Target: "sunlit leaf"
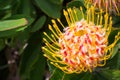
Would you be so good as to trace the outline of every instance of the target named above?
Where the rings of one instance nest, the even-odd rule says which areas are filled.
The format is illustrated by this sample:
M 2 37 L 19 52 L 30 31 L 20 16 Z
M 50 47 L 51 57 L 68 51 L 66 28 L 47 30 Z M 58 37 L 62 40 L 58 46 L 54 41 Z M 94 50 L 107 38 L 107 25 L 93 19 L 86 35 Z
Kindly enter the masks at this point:
M 24 26 L 28 23 L 26 19 L 24 18 L 16 20 L 10 20 L 0 21 L 0 31 L 4 31 L 13 29 L 18 28 Z

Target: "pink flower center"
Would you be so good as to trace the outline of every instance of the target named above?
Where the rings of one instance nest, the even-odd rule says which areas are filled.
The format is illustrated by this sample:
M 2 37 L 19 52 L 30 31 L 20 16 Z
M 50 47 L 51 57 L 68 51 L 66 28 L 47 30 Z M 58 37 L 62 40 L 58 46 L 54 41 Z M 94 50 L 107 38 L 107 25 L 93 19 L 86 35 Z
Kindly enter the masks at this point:
M 104 57 L 105 51 L 105 47 L 107 46 L 107 42 L 105 36 L 106 32 L 104 28 L 101 27 L 103 26 L 95 26 L 95 25 L 91 23 L 92 24 L 86 24 L 88 23 L 84 20 L 79 21 L 81 22 L 76 22 L 75 24 L 70 27 L 67 27 L 64 29 L 64 33 L 60 36 L 59 40 L 60 48 L 60 54 L 64 57 L 62 57 L 66 64 L 71 65 L 69 66 L 74 66 L 74 68 L 79 66 L 81 65 L 88 66 L 92 67 L 92 66 L 97 64 L 98 63 L 99 63 L 101 58 Z

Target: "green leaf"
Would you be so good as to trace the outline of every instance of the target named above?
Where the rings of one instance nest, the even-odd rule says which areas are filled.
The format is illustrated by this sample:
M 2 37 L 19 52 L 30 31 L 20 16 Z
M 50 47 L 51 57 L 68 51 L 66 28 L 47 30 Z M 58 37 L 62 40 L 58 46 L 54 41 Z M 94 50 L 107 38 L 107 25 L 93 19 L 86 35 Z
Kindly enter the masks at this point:
M 58 4 L 62 4 L 63 2 L 63 0 L 49 0 L 53 3 Z
M 84 4 L 82 0 L 76 0 L 69 2 L 67 5 L 68 9 L 70 7 L 75 7 L 80 8 L 80 6 L 84 8 L 82 9 L 85 9 Z
M 65 73 L 61 72 L 60 70 L 56 68 L 51 75 L 51 76 L 50 80 L 65 80 L 64 78 L 65 78 Z M 67 80 L 69 79 L 66 79 Z
M 119 30 L 112 30 L 110 34 L 108 40 L 110 45 L 111 44 L 115 41 L 114 40 L 116 35 L 118 34 Z
M 34 33 L 30 38 L 28 42 L 28 45 L 22 54 L 22 57 L 20 63 L 20 71 L 19 71 L 21 78 L 21 80 L 42 80 L 43 78 L 44 71 L 45 69 L 44 70 L 45 66 L 45 58 L 43 56 L 41 49 L 41 40 L 42 38 L 40 37 L 41 33 Z
M 23 65 L 27 67 L 26 68 L 24 74 L 22 76 L 22 80 L 29 79 L 30 79 L 30 73 L 32 69 L 32 68 L 36 63 L 39 58 L 38 52 L 36 55 L 36 53 L 32 53 L 28 59 L 28 61 L 26 58 L 26 63 L 27 61 L 26 65 Z
M 4 9 L 9 8 L 11 7 L 11 3 L 15 0 L 1 0 L 0 3 L 0 10 Z
M 75 1 L 72 1 L 67 4 L 67 8 L 69 8 L 76 9 L 76 13 L 75 15 L 73 10 L 73 14 L 75 20 L 81 20 L 82 18 L 83 20 L 83 15 L 81 10 L 80 12 L 80 7 L 82 7 L 83 12 L 83 14 L 86 10 L 82 1 L 77 0 L 73 0 Z M 77 15 L 77 19 L 76 19 L 76 15 Z M 85 15 L 84 14 L 84 16 L 85 16 Z
M 27 26 L 28 26 L 26 30 L 24 31 L 25 33 L 25 35 L 30 33 L 31 32 L 31 28 L 30 25 L 34 22 L 35 18 L 28 16 L 25 14 L 17 14 L 12 16 L 6 19 L 10 20 L 13 19 L 18 19 L 25 18 L 26 19 L 28 23 Z
M 41 17 L 36 21 L 34 26 L 32 27 L 31 32 L 35 32 L 42 28 L 46 20 L 46 16 L 43 16 Z
M 87 72 L 81 77 L 82 78 L 78 80 L 91 80 L 92 74 L 93 73 L 89 73 Z
M 113 52 L 111 56 L 111 59 L 116 55 L 119 49 L 120 45 L 120 43 L 118 43 L 118 45 L 117 43 L 113 49 Z
M 31 16 L 34 17 L 36 13 L 35 10 L 35 9 L 32 4 L 32 1 L 30 0 L 21 0 L 21 5 L 20 6 L 19 13 L 24 14 L 27 16 Z
M 17 4 L 21 1 L 17 0 L 0 0 L 0 19 L 5 19 L 9 17 L 14 13 L 16 12 L 14 11 L 18 8 L 19 4 Z
M 113 16 L 113 27 L 120 27 L 120 16 Z
M 69 78 L 65 78 L 66 74 L 59 69 L 54 66 L 51 64 L 50 63 L 48 60 L 48 64 L 50 72 L 51 73 L 50 80 L 69 80 Z
M 27 26 L 24 26 L 19 28 L 8 30 L 4 31 L 0 31 L 0 37 L 11 37 L 15 36 L 19 33 L 21 32 L 19 31 L 23 31 L 26 27 L 27 29 Z
M 120 80 L 120 70 L 103 70 L 100 74 L 105 77 L 106 77 L 107 80 Z
M 51 73 L 50 80 L 91 80 L 92 74 L 88 72 L 85 73 L 83 72 L 79 74 L 74 74 L 76 73 L 71 74 L 67 74 L 63 72 L 62 71 L 51 64 L 50 63 L 48 60 L 48 64 L 50 72 Z
M 98 69 L 98 71 L 94 71 L 92 75 L 92 79 L 90 80 L 110 80 L 108 79 L 107 79 L 105 75 L 104 77 L 101 73 L 102 73 L 101 70 Z
M 5 47 L 5 43 L 4 39 L 0 39 L 0 51 Z
M 55 4 L 51 2 L 48 0 L 35 0 L 35 1 L 37 5 L 44 13 L 53 18 L 59 18 L 61 13 L 60 13 L 62 5 Z
M 30 76 L 30 80 L 43 80 L 44 73 L 46 60 L 45 59 L 42 54 L 43 54 L 41 50 L 40 53 L 38 56 L 39 59 L 37 61 L 33 67 L 33 68 L 30 74 L 31 78 Z
M 8 20 L 0 22 L 0 34 L 1 32 L 0 37 L 7 37 L 16 36 L 19 32 L 24 30 L 27 26 L 24 26 L 28 24 L 28 21 L 24 18 L 20 19 L 12 20 Z
M 7 20 L 11 20 L 12 19 L 13 20 L 25 18 L 26 19 L 28 23 L 27 26 L 31 25 L 34 21 L 35 19 L 32 17 L 25 14 L 17 14 L 15 15 L 10 16 L 12 17 L 7 18 Z
M 105 67 L 109 67 L 111 69 L 120 69 L 120 51 L 118 51 L 113 58 L 107 61 Z
M 1 21 L 0 24 L 0 31 L 4 31 L 13 29 L 18 28 L 19 28 L 26 25 L 28 23 L 26 19 L 24 18 L 16 20 L 9 20 Z

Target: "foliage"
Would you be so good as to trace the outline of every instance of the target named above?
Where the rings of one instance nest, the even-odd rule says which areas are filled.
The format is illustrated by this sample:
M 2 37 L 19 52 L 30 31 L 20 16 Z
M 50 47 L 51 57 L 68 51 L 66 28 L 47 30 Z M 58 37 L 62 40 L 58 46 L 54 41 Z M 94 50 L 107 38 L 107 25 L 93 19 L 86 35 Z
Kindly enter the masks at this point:
M 112 56 L 107 62 L 107 64 L 103 67 L 99 67 L 97 68 L 91 73 L 88 72 L 79 74 L 66 74 L 54 66 L 50 64 L 50 63 L 43 55 L 42 49 L 40 49 L 44 46 L 43 37 L 45 37 L 42 32 L 46 32 L 49 33 L 48 26 L 48 24 L 51 24 L 51 19 L 55 19 L 60 18 L 64 21 L 65 20 L 63 16 L 62 9 L 69 7 L 73 7 L 75 6 L 79 8 L 79 6 L 82 6 L 85 12 L 86 9 L 84 5 L 84 1 L 82 0 L 31 0 L 0 0 L 0 80 L 45 80 L 46 78 L 50 78 L 50 80 L 120 80 L 120 41 L 118 42 L 114 48 L 114 52 Z M 112 42 L 114 39 L 114 35 L 119 31 L 120 25 L 120 18 L 117 16 L 113 16 L 113 25 L 115 30 L 112 32 L 109 38 L 109 42 Z

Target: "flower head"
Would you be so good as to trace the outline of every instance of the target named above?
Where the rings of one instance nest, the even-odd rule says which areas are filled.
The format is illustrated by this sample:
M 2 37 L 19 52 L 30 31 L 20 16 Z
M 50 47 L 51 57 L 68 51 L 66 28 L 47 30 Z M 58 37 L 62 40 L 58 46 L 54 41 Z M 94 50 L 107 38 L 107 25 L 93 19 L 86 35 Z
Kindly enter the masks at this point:
M 120 15 L 120 0 L 85 0 L 86 5 L 90 4 L 94 5 L 97 9 L 103 9 L 101 10 L 106 11 L 111 14 Z
M 108 15 L 107 12 L 103 18 L 102 13 L 95 15 L 94 7 L 92 7 L 88 10 L 87 11 L 87 15 L 85 16 L 83 12 L 81 6 L 79 11 L 82 13 L 83 16 L 81 20 L 78 19 L 78 13 L 77 15 L 78 9 L 74 8 L 72 9 L 70 8 L 66 10 L 63 10 L 65 17 L 67 21 L 68 25 L 67 27 L 64 26 L 60 20 L 61 19 L 57 19 L 57 20 L 62 27 L 64 28 L 62 32 L 58 27 L 57 22 L 54 20 L 52 20 L 53 26 L 49 25 L 49 29 L 50 29 L 52 33 L 50 36 L 45 32 L 43 33 L 45 34 L 47 38 L 43 38 L 43 39 L 45 42 L 46 46 L 42 48 L 45 53 L 44 56 L 48 58 L 51 62 L 51 63 L 63 71 L 67 73 L 77 73 L 89 71 L 92 72 L 93 69 L 98 66 L 104 66 L 106 62 L 106 60 L 110 58 L 114 45 L 116 44 L 120 37 L 119 38 L 120 34 L 119 32 L 114 41 L 112 44 L 108 44 L 108 38 L 111 31 L 112 25 L 112 20 L 111 16 L 110 19 Z M 103 20 L 104 19 L 106 20 Z

